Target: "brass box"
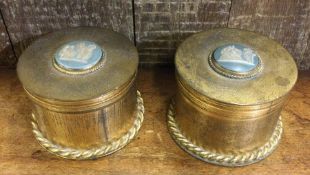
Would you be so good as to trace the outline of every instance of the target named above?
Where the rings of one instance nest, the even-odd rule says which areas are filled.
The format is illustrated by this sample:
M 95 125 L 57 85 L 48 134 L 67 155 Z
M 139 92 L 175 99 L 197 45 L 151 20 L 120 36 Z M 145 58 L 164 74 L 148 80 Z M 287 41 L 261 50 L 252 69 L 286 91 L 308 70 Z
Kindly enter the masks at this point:
M 192 155 L 206 162 L 226 166 L 241 166 L 251 164 L 267 157 L 276 147 L 281 137 L 282 127 L 280 113 L 288 93 L 295 84 L 297 77 L 297 69 L 294 61 L 290 54 L 278 43 L 266 37 L 252 32 L 235 29 L 215 29 L 196 34 L 185 40 L 178 48 L 175 58 L 178 91 L 175 100 L 170 106 L 168 114 L 168 127 L 173 138 L 179 146 Z
M 18 62 L 17 71 L 20 80 L 28 96 L 33 102 L 32 122 L 33 132 L 38 142 L 50 152 L 64 158 L 73 159 L 92 159 L 110 154 L 120 149 L 130 142 L 137 133 L 142 123 L 144 110 L 142 98 L 136 88 L 135 81 L 138 63 L 138 54 L 136 49 L 127 38 L 115 32 L 98 28 L 80 27 L 57 31 L 46 35 L 37 40 L 23 52 Z

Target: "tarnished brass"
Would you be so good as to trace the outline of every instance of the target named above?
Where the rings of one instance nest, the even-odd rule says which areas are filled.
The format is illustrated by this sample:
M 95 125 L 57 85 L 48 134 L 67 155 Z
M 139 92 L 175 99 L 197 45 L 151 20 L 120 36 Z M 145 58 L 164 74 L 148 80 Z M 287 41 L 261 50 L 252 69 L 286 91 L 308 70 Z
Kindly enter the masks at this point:
M 88 27 L 78 27 L 54 32 L 40 38 L 25 50 L 18 61 L 17 72 L 25 91 L 34 104 L 32 118 L 33 132 L 39 143 L 49 151 L 61 157 L 71 159 L 92 159 L 110 154 L 123 147 L 131 141 L 137 133 L 143 121 L 143 101 L 140 94 L 137 90 L 135 83 L 138 63 L 138 55 L 136 49 L 127 38 L 115 32 L 98 28 Z M 67 67 L 72 67 L 72 69 L 67 69 L 55 61 L 57 59 Z M 61 48 L 66 48 L 60 52 L 56 52 Z
M 173 104 L 168 113 L 168 125 L 172 136 L 181 147 L 192 155 L 207 162 L 227 166 L 241 166 L 253 163 L 263 159 L 273 151 L 278 143 L 282 132 L 282 124 L 279 117 L 288 92 L 293 88 L 297 78 L 297 69 L 294 61 L 290 54 L 279 44 L 268 38 L 255 33 L 236 29 L 215 29 L 196 34 L 185 40 L 178 48 L 175 59 L 178 91 Z M 260 57 L 256 64 L 248 63 L 243 63 L 253 66 L 251 70 L 235 78 L 230 70 L 220 69 L 226 73 L 224 75 L 212 66 L 212 55 L 217 48 L 227 45 L 233 45 L 236 43 L 247 49 L 250 48 L 255 51 L 255 55 L 250 58 Z M 236 62 L 236 56 L 225 53 L 228 60 L 227 63 L 235 61 L 232 65 L 233 69 Z

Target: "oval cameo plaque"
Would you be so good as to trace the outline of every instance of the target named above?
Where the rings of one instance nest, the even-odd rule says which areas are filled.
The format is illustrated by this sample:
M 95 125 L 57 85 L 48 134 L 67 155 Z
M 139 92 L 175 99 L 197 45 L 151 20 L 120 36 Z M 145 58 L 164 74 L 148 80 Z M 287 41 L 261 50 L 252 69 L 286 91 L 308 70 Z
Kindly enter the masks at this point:
M 250 48 L 246 46 L 239 44 L 229 44 L 216 48 L 215 50 L 212 54 L 210 58 L 210 63 L 212 68 L 217 72 L 228 77 L 233 78 L 245 78 L 252 77 L 258 73 L 261 67 L 261 61 L 258 55 Z
M 104 53 L 100 46 L 99 46 L 95 43 L 91 41 L 81 40 L 77 41 L 72 41 L 63 45 L 56 51 L 54 60 L 56 64 L 59 68 L 64 69 L 70 71 L 84 71 L 92 68 L 96 66 L 101 60 L 104 56 Z

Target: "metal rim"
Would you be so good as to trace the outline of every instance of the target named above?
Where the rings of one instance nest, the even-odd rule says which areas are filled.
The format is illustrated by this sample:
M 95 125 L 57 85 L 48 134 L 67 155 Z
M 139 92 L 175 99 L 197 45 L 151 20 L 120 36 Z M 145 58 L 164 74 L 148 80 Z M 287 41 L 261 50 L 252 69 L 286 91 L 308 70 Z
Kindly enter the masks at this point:
M 47 99 L 39 96 L 31 92 L 24 88 L 25 91 L 29 98 L 36 104 L 53 111 L 64 112 L 73 112 L 88 111 L 97 109 L 111 104 L 123 97 L 130 89 L 134 85 L 136 77 L 136 72 L 133 77 L 128 81 L 126 82 L 121 86 L 114 90 L 95 98 L 87 99 L 89 100 L 67 101 L 63 101 L 52 99 Z
M 56 70 L 57 70 L 63 73 L 70 75 L 81 75 L 90 73 L 95 71 L 103 67 L 105 62 L 106 62 L 106 52 L 100 59 L 100 61 L 96 64 L 90 68 L 84 70 L 80 70 L 68 69 L 63 67 L 57 63 L 55 59 L 52 59 L 52 64 Z M 102 47 L 101 49 L 104 51 L 104 50 Z
M 260 57 L 258 55 L 258 62 L 257 66 L 253 69 L 249 71 L 245 72 L 238 72 L 229 70 L 224 68 L 217 63 L 213 56 L 213 52 L 209 55 L 208 60 L 209 63 L 211 68 L 218 73 L 229 78 L 240 79 L 252 78 L 252 77 L 256 76 L 261 72 L 263 68 L 263 64 Z

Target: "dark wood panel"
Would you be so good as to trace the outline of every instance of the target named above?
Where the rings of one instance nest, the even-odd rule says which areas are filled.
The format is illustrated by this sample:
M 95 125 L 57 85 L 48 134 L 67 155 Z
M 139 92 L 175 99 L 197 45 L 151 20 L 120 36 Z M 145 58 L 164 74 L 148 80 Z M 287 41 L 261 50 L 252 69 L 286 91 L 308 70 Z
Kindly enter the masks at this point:
M 82 1 L 78 0 L 65 0 L 61 1 L 53 0 L 42 0 L 38 1 L 22 0 L 15 1 L 7 0 L 1 0 L 0 5 L 6 25 L 14 45 L 17 57 L 25 49 L 34 38 L 48 32 L 63 28 L 78 26 L 96 26 L 113 29 L 122 33 L 134 41 L 134 25 L 135 25 L 135 38 L 140 55 L 141 61 L 145 63 L 172 63 L 175 51 L 179 43 L 192 33 L 216 27 L 228 27 L 239 28 L 254 31 L 268 36 L 278 41 L 291 52 L 297 62 L 299 69 L 310 69 L 310 1 L 306 0 L 298 0 L 294 1 L 288 0 L 279 1 L 275 0 L 202 0 L 198 1 L 194 0 L 134 0 L 134 5 L 135 9 L 132 9 L 133 1 L 113 0 L 86 0 Z M 15 65 L 16 59 L 10 47 L 6 47 L 6 43 L 10 44 L 2 22 L 0 20 L 0 31 L 4 31 L 4 34 L 0 36 L 1 44 L 1 53 L 0 66 Z M 135 24 L 133 22 L 133 11 L 135 11 Z
M 294 57 L 298 65 L 299 69 L 309 69 L 310 67 L 310 0 L 295 0 L 297 1 L 287 0 L 232 0 L 232 5 L 230 15 L 229 23 L 228 27 L 239 28 L 257 32 L 268 36 L 280 42 Z
M 142 62 L 153 63 L 172 62 L 175 51 L 178 45 L 184 38 L 193 33 L 215 27 L 224 27 L 239 28 L 254 31 L 263 34 L 280 42 L 294 57 L 298 65 L 299 69 L 310 69 L 310 1 L 306 0 L 300 0 L 296 1 L 286 0 L 281 1 L 273 0 L 241 0 L 223 1 L 205 0 L 199 1 L 189 0 L 151 1 L 135 0 L 135 15 L 136 39 Z
M 132 40 L 133 40 L 133 22 L 132 5 L 131 1 L 115 0 L 82 0 L 84 1 L 76 0 L 42 0 L 38 1 L 22 0 L 15 1 L 7 0 L 2 0 L 0 3 L 0 7 L 15 49 L 17 56 L 19 56 L 22 50 L 24 50 L 34 38 L 48 32 L 63 28 L 79 26 L 96 26 L 111 29 L 122 33 Z
M 203 0 L 199 1 L 193 0 L 152 0 L 148 1 L 140 0 L 134 0 L 135 10 L 135 29 L 137 46 L 140 54 L 141 62 L 152 63 L 173 62 L 174 53 L 179 43 L 188 36 L 199 31 L 217 27 L 226 27 L 228 21 L 230 5 L 230 0 Z
M 8 34 L 5 27 L 4 22 L 1 15 L 0 16 L 0 68 L 5 67 L 14 67 L 16 62 L 16 58 L 14 54 L 13 49 L 10 42 Z

